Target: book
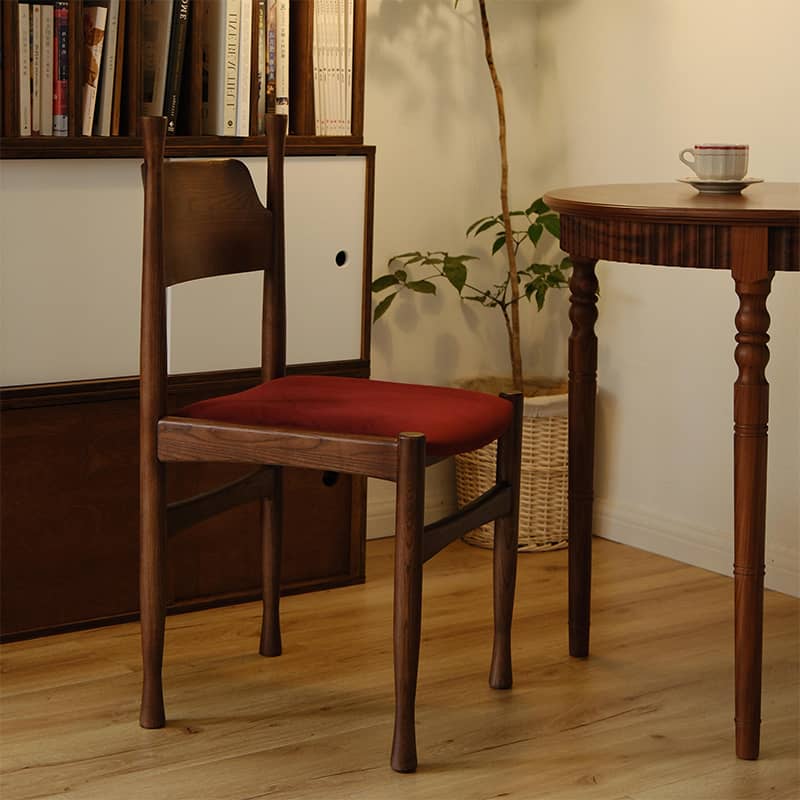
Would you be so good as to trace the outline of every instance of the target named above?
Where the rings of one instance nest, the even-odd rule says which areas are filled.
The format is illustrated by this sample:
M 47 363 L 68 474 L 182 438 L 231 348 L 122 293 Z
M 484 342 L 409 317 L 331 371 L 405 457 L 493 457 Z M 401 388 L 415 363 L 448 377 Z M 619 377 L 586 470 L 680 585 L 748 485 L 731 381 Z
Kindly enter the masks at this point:
M 289 26 L 290 22 L 289 7 L 289 0 L 277 0 L 276 13 L 276 51 L 275 74 L 275 113 L 289 116 L 289 47 Z
M 224 66 L 224 88 L 223 117 L 225 135 L 236 135 L 237 123 L 238 67 L 239 45 L 240 13 L 241 7 L 240 0 L 227 0 L 227 5 L 225 25 Z
M 92 135 L 93 121 L 96 105 L 98 84 L 103 48 L 107 15 L 107 9 L 104 5 L 84 6 L 83 17 L 83 58 L 82 111 L 82 119 L 81 130 L 83 135 Z
M 31 48 L 30 44 L 31 30 L 31 18 L 30 5 L 20 2 L 18 6 L 18 59 L 19 123 L 19 136 L 30 136 L 32 131 L 31 108 Z
M 43 3 L 41 13 L 41 77 L 40 106 L 40 135 L 53 136 L 53 86 L 54 42 L 54 9 L 52 3 Z
M 111 118 L 116 64 L 117 48 L 119 32 L 120 0 L 103 0 L 107 7 L 105 38 L 103 49 L 96 108 L 93 130 L 93 135 L 109 136 L 111 132 Z M 84 0 L 84 8 L 91 4 Z
M 111 136 L 119 135 L 120 129 L 120 119 L 122 106 L 124 63 L 127 11 L 127 0 L 119 0 L 119 16 L 115 64 L 114 85 L 112 97 Z
M 239 0 L 207 0 L 205 6 L 206 14 L 204 56 L 204 84 L 207 88 L 207 98 L 204 103 L 204 129 L 206 134 L 215 135 L 236 135 L 236 100 L 238 77 Z
M 57 136 L 67 136 L 69 131 L 68 93 L 69 77 L 69 0 L 55 0 L 54 7 L 54 47 L 53 134 Z
M 143 110 L 145 115 L 158 116 L 163 114 L 166 83 L 166 75 L 173 7 L 173 0 L 142 0 L 142 47 L 141 51 L 142 65 L 142 86 Z
M 276 32 L 277 0 L 267 0 L 267 52 L 266 56 L 267 66 L 267 75 L 266 98 L 267 113 L 275 113 L 275 77 L 276 55 L 277 51 L 276 46 Z
M 175 0 L 169 47 L 169 57 L 167 66 L 165 96 L 163 113 L 167 120 L 167 134 L 176 134 L 177 120 L 183 75 L 190 8 L 190 0 Z
M 31 7 L 30 34 L 30 48 L 31 54 L 30 59 L 31 81 L 31 130 L 33 135 L 40 134 L 41 104 L 41 3 L 33 3 Z
M 263 135 L 265 131 L 266 97 L 266 77 L 267 73 L 266 52 L 266 0 L 258 0 L 258 23 L 257 82 L 257 135 Z
M 236 136 L 248 136 L 250 125 L 251 54 L 252 44 L 252 29 L 253 7 L 252 0 L 241 0 L 238 48 L 237 100 L 236 105 Z

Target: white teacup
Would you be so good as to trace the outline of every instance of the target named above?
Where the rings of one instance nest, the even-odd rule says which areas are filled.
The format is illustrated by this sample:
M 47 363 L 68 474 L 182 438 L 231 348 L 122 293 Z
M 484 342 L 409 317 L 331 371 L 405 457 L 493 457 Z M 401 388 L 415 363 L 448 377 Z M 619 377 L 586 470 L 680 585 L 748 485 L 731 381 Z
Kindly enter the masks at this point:
M 749 146 L 740 144 L 699 144 L 690 148 L 686 148 L 679 153 L 679 159 L 693 170 L 702 180 L 741 180 L 747 173 L 749 154 Z M 688 161 L 687 154 L 691 154 L 693 159 Z

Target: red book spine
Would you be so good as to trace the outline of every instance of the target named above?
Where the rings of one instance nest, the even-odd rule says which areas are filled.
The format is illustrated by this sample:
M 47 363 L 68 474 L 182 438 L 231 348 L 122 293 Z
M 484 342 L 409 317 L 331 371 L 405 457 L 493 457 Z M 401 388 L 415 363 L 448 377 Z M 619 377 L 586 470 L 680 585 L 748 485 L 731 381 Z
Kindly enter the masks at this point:
M 53 134 L 57 136 L 68 136 L 68 90 L 69 68 L 68 25 L 68 0 L 56 0 L 54 7 L 54 60 L 53 101 Z

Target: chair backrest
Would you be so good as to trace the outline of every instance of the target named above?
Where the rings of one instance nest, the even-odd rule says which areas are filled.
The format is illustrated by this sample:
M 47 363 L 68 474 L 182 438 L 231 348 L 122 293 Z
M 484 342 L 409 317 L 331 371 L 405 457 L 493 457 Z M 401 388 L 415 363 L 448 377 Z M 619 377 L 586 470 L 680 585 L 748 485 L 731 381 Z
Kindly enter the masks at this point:
M 146 117 L 141 120 L 145 157 L 143 168 L 144 194 L 144 227 L 141 324 L 141 376 L 142 422 L 163 416 L 166 409 L 166 287 L 199 278 L 264 270 L 264 283 L 262 335 L 262 376 L 265 381 L 285 374 L 285 336 L 284 156 L 286 117 L 267 115 L 267 206 L 261 204 L 246 165 L 231 159 L 208 161 L 165 161 L 166 120 L 162 117 Z

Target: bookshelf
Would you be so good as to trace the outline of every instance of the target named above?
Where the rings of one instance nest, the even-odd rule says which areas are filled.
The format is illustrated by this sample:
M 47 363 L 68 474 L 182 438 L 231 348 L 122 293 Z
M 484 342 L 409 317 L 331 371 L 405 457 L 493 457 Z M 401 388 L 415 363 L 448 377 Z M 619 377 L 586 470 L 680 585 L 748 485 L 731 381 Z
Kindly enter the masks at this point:
M 110 158 L 141 158 L 141 141 L 135 132 L 143 110 L 142 93 L 143 60 L 142 55 L 143 0 L 127 0 L 125 7 L 125 30 L 119 136 L 80 136 L 81 104 L 81 81 L 74 78 L 84 73 L 81 25 L 85 0 L 68 0 L 68 56 L 69 60 L 68 105 L 69 130 L 66 136 L 20 135 L 19 91 L 18 0 L 2 0 L 2 137 L 0 141 L 0 159 Z M 313 73 L 314 0 L 289 0 L 290 26 L 290 104 L 287 155 L 309 155 L 322 151 L 329 153 L 353 153 L 363 142 L 366 0 L 353 0 L 352 119 L 351 134 L 346 136 L 316 136 Z M 204 8 L 211 0 L 191 0 L 191 7 L 177 132 L 167 139 L 167 155 L 172 157 L 239 156 L 264 154 L 265 144 L 264 136 L 229 137 L 204 135 L 202 114 L 203 72 Z M 250 73 L 250 131 L 257 131 L 257 58 L 252 58 Z M 253 2 L 252 52 L 258 52 L 258 2 Z
M 141 141 L 135 130 L 143 109 L 142 0 L 127 0 L 120 136 L 85 136 L 75 133 L 81 117 L 80 86 L 70 81 L 68 136 L 19 135 L 18 0 L 0 0 L 2 51 L 0 158 L 5 159 L 0 214 L 4 222 L 4 289 L 7 307 L 26 310 L 4 320 L 2 344 L 13 357 L 3 360 L 0 379 L 0 492 L 16 501 L 0 505 L 0 641 L 135 619 L 137 606 L 138 384 L 138 279 L 141 255 Z M 290 133 L 287 144 L 287 267 L 297 288 L 288 288 L 290 371 L 360 377 L 369 376 L 372 235 L 375 147 L 363 144 L 366 0 L 354 0 L 353 33 L 352 128 L 349 136 L 315 136 L 313 54 L 314 0 L 290 0 Z M 356 477 L 289 470 L 284 485 L 285 542 L 281 588 L 288 593 L 363 582 L 367 482 Z M 251 334 L 260 321 L 260 308 L 245 310 L 261 294 L 246 283 L 230 287 L 202 286 L 198 317 L 177 313 L 172 334 L 170 396 L 174 408 L 202 397 L 239 391 L 261 381 L 246 348 L 261 340 Z M 257 503 L 227 511 L 186 538 L 170 542 L 169 609 L 176 612 L 260 597 L 260 529 Z M 201 28 L 190 23 L 177 132 L 166 139 L 168 157 L 245 157 L 259 191 L 265 189 L 266 138 L 203 135 Z M 169 490 L 176 499 L 238 477 L 237 466 L 174 470 Z M 68 0 L 69 75 L 82 75 L 82 48 L 77 45 L 85 0 Z M 193 20 L 202 19 L 207 0 L 191 0 Z M 235 557 L 222 559 L 218 542 L 224 537 Z M 251 93 L 250 131 L 257 130 L 257 108 Z M 325 312 L 302 316 L 314 302 Z M 60 320 L 53 312 L 70 308 L 70 319 Z M 93 324 L 76 324 L 74 310 Z M 183 300 L 177 294 L 171 301 L 181 313 Z M 213 348 L 201 337 L 213 329 Z M 41 236 L 42 220 L 52 235 Z

